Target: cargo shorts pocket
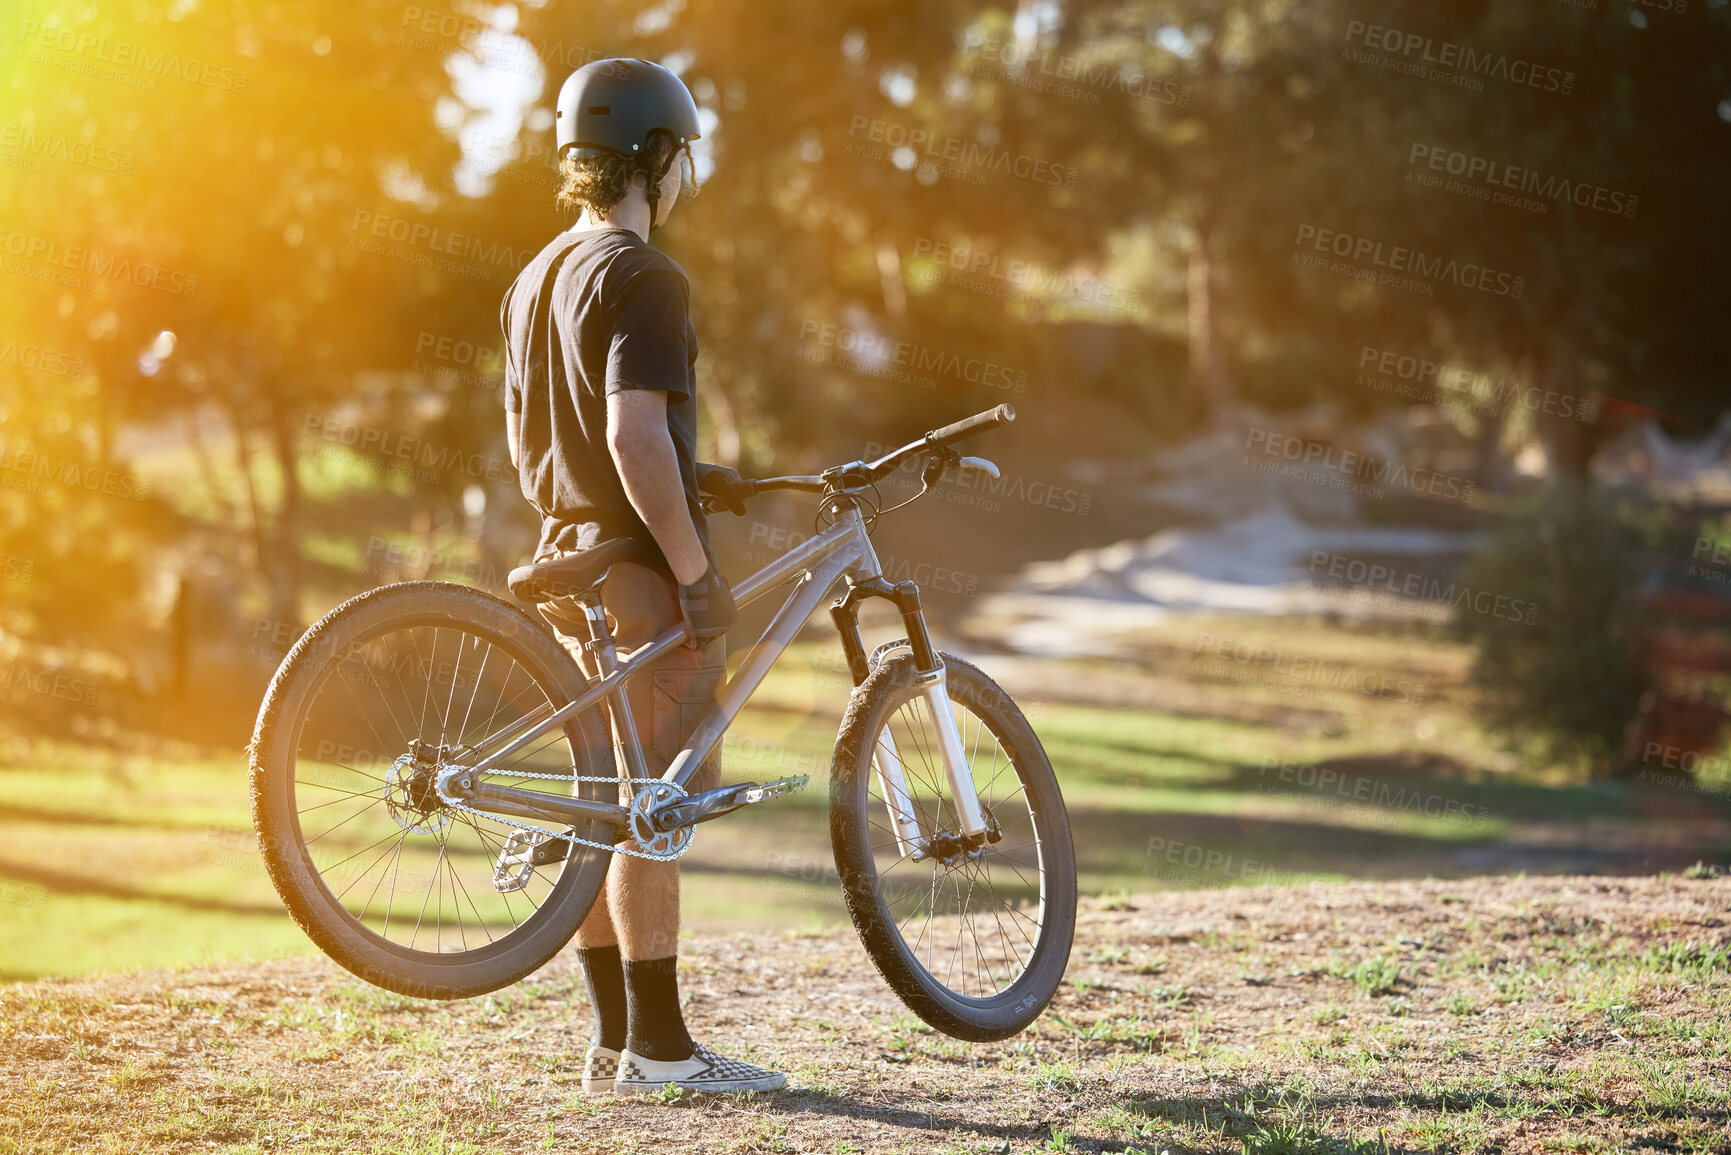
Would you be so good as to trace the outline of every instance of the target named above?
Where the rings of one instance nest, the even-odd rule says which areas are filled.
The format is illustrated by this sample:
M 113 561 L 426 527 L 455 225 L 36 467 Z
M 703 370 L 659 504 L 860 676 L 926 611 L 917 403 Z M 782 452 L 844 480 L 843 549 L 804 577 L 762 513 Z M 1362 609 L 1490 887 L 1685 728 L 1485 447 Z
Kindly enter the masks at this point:
M 663 766 L 670 764 L 713 704 L 717 691 L 725 676 L 725 661 L 670 671 L 653 672 L 652 724 L 653 730 L 651 748 Z M 719 743 L 708 761 L 718 762 Z

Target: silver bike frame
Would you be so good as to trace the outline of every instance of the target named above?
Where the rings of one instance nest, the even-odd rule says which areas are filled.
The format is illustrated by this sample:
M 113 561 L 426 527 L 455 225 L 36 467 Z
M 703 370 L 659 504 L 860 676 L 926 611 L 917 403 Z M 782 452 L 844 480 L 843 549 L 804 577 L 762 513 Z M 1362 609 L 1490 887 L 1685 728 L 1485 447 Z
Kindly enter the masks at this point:
M 736 604 L 745 605 L 791 581 L 799 583 L 732 676 L 662 777 L 684 787 L 798 632 L 844 578 L 859 581 L 881 577 L 881 569 L 859 509 L 843 509 L 837 521 L 732 588 Z M 546 707 L 449 757 L 481 775 L 584 710 L 605 701 L 613 716 L 631 778 L 648 777 L 624 681 L 686 639 L 682 623 L 634 650 L 575 700 L 557 708 Z M 617 824 L 627 815 L 625 807 L 477 781 L 469 800 L 476 808 L 535 819 L 553 815 L 577 820 L 599 819 Z M 940 669 L 920 687 L 939 731 L 939 745 L 965 834 L 978 834 L 985 829 L 971 772 L 962 753 Z M 901 760 L 886 729 L 873 754 L 893 828 L 905 854 L 923 839 L 903 775 Z

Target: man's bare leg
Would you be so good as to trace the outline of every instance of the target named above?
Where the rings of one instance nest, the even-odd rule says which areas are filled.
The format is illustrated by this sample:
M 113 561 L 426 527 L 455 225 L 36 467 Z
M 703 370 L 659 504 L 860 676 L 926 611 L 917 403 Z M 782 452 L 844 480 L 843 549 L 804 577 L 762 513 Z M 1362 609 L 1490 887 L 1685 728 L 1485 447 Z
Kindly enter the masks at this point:
M 614 855 L 603 892 L 575 935 L 596 1016 L 596 1045 L 615 1051 L 627 1045 L 639 1055 L 668 1060 L 686 1059 L 693 1047 L 680 1012 L 676 981 L 679 916 L 678 864 Z M 681 690 L 680 698 L 710 679 L 723 647 L 718 641 L 703 651 L 677 648 L 626 684 L 648 775 L 659 776 L 670 762 L 669 752 L 682 744 L 697 719 L 656 709 L 655 682 L 662 678 Z M 658 572 L 623 562 L 612 571 L 602 593 L 616 645 L 625 652 L 636 648 L 679 620 L 678 598 L 670 582 Z M 687 784 L 692 793 L 719 784 L 719 757 L 712 753 Z M 598 673 L 580 643 L 573 638 L 562 639 L 589 677 Z M 631 788 L 621 788 L 621 802 L 630 801 Z

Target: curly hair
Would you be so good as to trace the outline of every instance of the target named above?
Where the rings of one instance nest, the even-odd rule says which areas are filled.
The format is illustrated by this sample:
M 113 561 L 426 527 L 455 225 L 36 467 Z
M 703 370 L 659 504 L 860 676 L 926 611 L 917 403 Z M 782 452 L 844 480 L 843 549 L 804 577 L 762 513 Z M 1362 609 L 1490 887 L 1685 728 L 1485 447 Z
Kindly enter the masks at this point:
M 630 156 L 608 153 L 586 158 L 579 158 L 575 152 L 568 153 L 561 159 L 559 168 L 561 183 L 556 195 L 556 205 L 579 214 L 587 209 L 598 214 L 610 210 L 625 199 L 635 173 L 643 172 L 646 184 L 654 180 L 658 171 L 680 147 L 672 137 L 658 132 L 652 134 L 646 153 Z

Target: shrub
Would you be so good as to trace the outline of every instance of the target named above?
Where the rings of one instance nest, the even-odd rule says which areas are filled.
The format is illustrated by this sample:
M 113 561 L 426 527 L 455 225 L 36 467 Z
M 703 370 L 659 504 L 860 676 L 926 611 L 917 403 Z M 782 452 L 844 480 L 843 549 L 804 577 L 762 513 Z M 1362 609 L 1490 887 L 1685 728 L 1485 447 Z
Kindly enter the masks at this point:
M 1488 598 L 1474 606 L 1458 605 L 1453 628 L 1478 646 L 1472 680 L 1487 693 L 1491 727 L 1514 739 L 1534 741 L 1548 757 L 1567 761 L 1586 760 L 1602 771 L 1616 765 L 1626 726 L 1636 712 L 1643 687 L 1634 652 L 1636 561 L 1640 540 L 1632 508 L 1605 493 L 1560 480 L 1541 490 L 1506 518 L 1462 571 L 1461 585 Z

